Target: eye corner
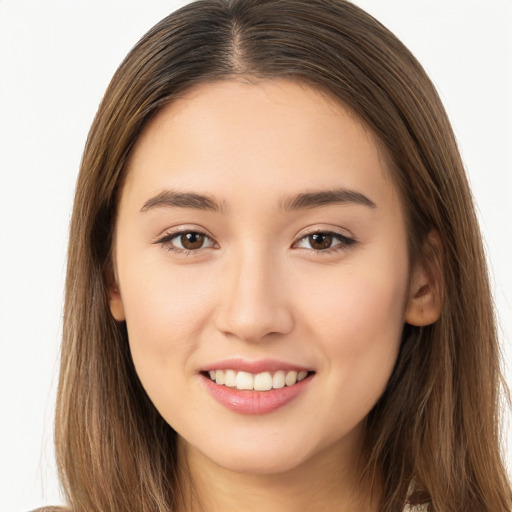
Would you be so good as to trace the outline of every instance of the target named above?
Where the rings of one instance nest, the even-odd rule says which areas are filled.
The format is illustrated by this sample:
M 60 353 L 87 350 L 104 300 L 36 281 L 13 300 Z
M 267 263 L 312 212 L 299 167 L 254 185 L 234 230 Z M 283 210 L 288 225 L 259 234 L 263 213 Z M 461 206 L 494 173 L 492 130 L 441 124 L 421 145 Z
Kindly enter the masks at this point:
M 300 235 L 296 241 L 292 244 L 292 248 L 294 248 L 318 254 L 327 255 L 344 251 L 358 243 L 356 239 L 353 237 L 336 230 L 317 228 Z M 314 248 L 313 243 L 318 243 L 312 240 L 316 236 L 320 237 L 319 246 L 315 247 Z M 310 247 L 301 246 L 305 241 Z M 337 239 L 338 243 L 333 244 Z M 322 247 L 323 242 L 326 246 Z
M 156 245 L 160 245 L 164 249 L 178 255 L 195 255 L 203 253 L 204 250 L 211 249 L 217 249 L 220 247 L 218 243 L 215 239 L 203 230 L 196 228 L 183 227 L 167 230 L 151 242 Z M 187 241 L 187 235 L 194 235 Z M 176 243 L 172 241 L 177 240 L 179 241 Z M 190 243 L 189 247 L 186 246 Z

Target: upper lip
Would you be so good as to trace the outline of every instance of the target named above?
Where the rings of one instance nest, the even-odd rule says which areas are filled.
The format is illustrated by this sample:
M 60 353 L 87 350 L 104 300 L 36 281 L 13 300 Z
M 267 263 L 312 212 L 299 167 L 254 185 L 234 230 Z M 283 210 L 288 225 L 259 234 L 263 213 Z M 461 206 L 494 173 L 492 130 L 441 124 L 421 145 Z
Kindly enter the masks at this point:
M 243 371 L 254 374 L 265 372 L 273 372 L 281 370 L 286 371 L 312 371 L 312 369 L 301 365 L 273 359 L 247 360 L 239 358 L 235 358 L 231 359 L 227 359 L 208 364 L 201 368 L 201 372 L 207 372 L 213 370 L 225 370 L 230 369 L 236 371 Z

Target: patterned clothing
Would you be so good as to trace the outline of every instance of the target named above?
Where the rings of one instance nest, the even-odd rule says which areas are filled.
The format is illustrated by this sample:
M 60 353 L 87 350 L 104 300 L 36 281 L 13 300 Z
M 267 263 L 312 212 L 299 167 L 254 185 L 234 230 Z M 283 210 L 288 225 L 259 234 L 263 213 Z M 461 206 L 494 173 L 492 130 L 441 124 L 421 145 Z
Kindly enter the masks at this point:
M 406 505 L 403 511 L 404 512 L 428 512 L 428 504 L 424 504 L 420 505 Z

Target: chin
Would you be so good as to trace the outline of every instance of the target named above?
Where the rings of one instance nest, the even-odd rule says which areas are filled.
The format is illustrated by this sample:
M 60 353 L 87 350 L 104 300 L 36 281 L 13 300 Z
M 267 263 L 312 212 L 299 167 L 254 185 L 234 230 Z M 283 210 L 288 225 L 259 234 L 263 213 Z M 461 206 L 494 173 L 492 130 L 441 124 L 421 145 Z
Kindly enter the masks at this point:
M 288 472 L 298 467 L 303 463 L 305 457 L 298 453 L 288 453 L 285 451 L 276 451 L 271 455 L 266 456 L 260 452 L 258 453 L 246 452 L 242 454 L 230 452 L 232 453 L 215 454 L 211 459 L 215 464 L 227 470 L 238 473 L 261 475 L 267 475 L 278 474 Z
M 288 434 L 274 432 L 274 434 L 261 435 L 241 436 L 232 435 L 208 444 L 198 443 L 194 448 L 216 465 L 231 471 L 239 473 L 264 475 L 269 474 L 277 474 L 290 471 L 300 466 L 309 460 L 316 453 L 312 439 L 306 443 L 301 439 L 295 439 Z

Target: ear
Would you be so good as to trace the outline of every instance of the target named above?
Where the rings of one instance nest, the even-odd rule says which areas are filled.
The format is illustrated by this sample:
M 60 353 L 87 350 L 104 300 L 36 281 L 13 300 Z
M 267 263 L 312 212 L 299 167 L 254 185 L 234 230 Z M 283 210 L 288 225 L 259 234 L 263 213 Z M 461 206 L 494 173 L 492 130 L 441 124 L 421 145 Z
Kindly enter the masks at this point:
M 412 270 L 409 289 L 409 296 L 405 314 L 405 322 L 414 326 L 426 326 L 432 324 L 438 320 L 441 314 L 443 299 L 443 277 L 441 255 L 442 254 L 440 237 L 437 231 L 431 231 L 428 235 L 423 247 L 422 254 Z
M 117 278 L 115 275 L 115 271 L 111 268 L 106 271 L 106 280 L 108 288 L 109 301 L 109 305 L 110 309 L 112 315 L 116 321 L 121 322 L 125 320 L 125 313 L 123 304 L 121 296 L 117 282 Z

